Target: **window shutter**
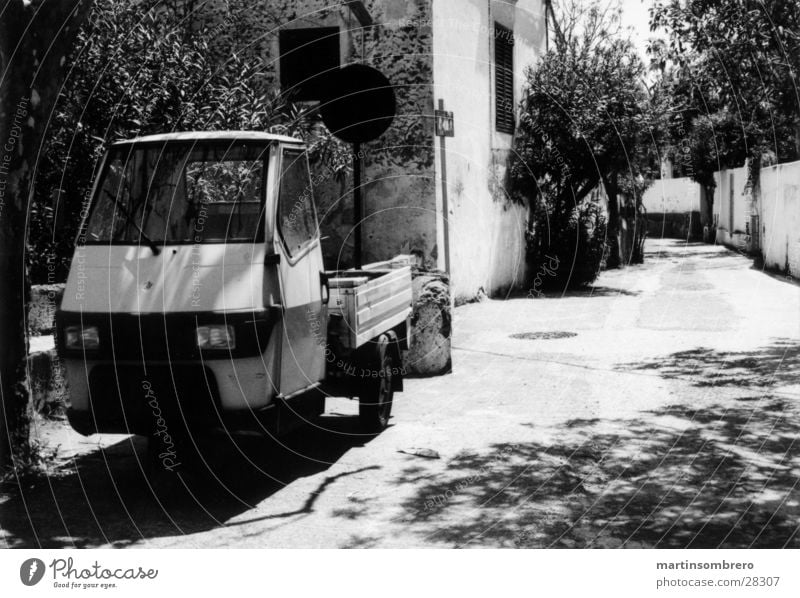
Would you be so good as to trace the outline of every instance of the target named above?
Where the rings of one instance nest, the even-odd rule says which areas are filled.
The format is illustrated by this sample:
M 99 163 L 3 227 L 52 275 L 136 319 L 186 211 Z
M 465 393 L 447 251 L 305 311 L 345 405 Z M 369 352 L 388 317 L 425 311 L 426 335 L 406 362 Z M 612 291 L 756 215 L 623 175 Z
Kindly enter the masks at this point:
M 514 130 L 514 88 L 513 65 L 513 48 L 514 44 L 512 31 L 495 23 L 494 31 L 495 51 L 495 95 L 496 131 L 513 134 Z
M 321 27 L 319 28 L 289 29 L 279 32 L 280 57 L 280 81 L 282 91 L 288 94 L 293 101 L 313 101 L 322 99 L 326 88 L 326 76 L 340 67 L 339 50 L 339 41 L 340 33 L 338 27 Z

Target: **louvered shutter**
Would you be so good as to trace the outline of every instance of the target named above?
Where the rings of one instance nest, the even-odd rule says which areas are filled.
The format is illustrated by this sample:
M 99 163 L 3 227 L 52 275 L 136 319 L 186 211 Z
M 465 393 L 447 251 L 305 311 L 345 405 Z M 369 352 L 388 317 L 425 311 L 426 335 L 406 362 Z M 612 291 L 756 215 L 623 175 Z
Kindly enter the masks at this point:
M 500 132 L 514 134 L 514 94 L 513 87 L 514 83 L 513 72 L 513 34 L 510 30 L 495 23 L 494 31 L 495 51 L 495 79 L 496 129 Z

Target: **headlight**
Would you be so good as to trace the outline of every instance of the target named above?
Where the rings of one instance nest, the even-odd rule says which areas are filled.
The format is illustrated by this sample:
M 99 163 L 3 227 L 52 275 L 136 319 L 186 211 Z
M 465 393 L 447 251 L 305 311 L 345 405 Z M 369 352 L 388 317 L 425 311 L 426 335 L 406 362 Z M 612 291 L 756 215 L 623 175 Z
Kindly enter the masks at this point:
M 86 350 L 95 350 L 99 348 L 99 335 L 98 328 L 94 326 L 80 327 L 82 326 L 67 326 L 64 331 L 65 346 L 67 349 Z
M 198 326 L 196 331 L 197 335 L 197 345 L 200 350 L 232 350 L 236 347 L 234 326 L 228 325 L 205 325 L 203 326 Z

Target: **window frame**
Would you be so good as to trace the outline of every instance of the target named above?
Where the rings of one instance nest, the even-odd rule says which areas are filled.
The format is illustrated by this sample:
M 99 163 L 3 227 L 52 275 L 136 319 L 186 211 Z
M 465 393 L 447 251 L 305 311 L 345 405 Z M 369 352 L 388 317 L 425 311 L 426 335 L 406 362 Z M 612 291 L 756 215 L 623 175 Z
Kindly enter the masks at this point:
M 113 150 L 127 151 L 128 155 L 138 149 L 161 148 L 162 153 L 166 146 L 186 145 L 191 147 L 203 143 L 211 143 L 229 148 L 233 145 L 255 146 L 261 149 L 262 173 L 260 200 L 260 215 L 255 234 L 252 240 L 198 242 L 194 240 L 172 241 L 165 243 L 163 239 L 153 239 L 159 247 L 194 245 L 260 244 L 266 241 L 264 216 L 267 205 L 267 189 L 270 166 L 269 156 L 271 143 L 257 140 L 230 140 L 224 139 L 214 140 L 180 139 L 182 140 L 148 141 L 132 143 L 125 142 L 112 145 L 105 154 L 97 177 L 92 184 L 91 202 L 85 217 L 82 221 L 76 239 L 75 246 L 146 246 L 139 242 L 91 239 L 88 234 L 88 226 L 99 205 L 102 191 L 102 182 L 111 166 Z
M 312 177 L 307 151 L 297 146 L 282 145 L 278 146 L 280 154 L 276 173 L 278 177 L 277 194 L 275 204 L 275 228 L 283 251 L 290 265 L 294 265 L 310 251 L 318 245 L 321 239 L 319 222 L 316 207 Z M 309 200 L 311 205 L 314 230 L 310 238 L 306 241 L 293 253 L 285 239 L 281 217 L 281 196 L 283 181 L 283 169 L 285 154 L 293 152 L 303 156 L 303 162 L 308 176 Z

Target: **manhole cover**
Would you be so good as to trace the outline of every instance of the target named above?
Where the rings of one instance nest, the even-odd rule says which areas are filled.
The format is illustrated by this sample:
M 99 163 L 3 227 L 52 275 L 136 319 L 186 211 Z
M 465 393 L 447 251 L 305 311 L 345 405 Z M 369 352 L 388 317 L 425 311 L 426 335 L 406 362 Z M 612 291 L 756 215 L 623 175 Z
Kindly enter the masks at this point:
M 519 333 L 510 335 L 510 338 L 526 340 L 546 340 L 568 338 L 577 336 L 577 334 L 573 332 L 563 331 L 544 331 L 540 332 L 531 332 Z

